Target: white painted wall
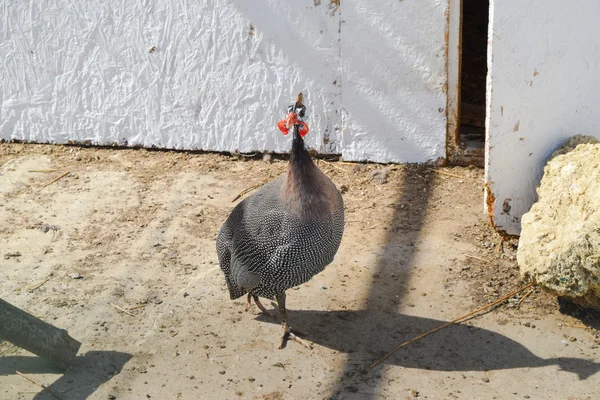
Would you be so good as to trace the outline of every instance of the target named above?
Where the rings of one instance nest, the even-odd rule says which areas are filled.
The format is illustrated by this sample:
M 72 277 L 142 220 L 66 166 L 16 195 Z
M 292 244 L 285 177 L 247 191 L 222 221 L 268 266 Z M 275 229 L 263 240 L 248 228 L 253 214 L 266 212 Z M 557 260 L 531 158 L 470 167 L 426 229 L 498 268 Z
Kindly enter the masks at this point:
M 492 0 L 491 24 L 489 38 L 491 45 L 488 56 L 488 95 L 486 180 L 495 198 L 494 217 L 496 226 L 510 234 L 518 234 L 520 230 L 520 219 L 536 200 L 536 188 L 540 181 L 547 158 L 566 138 L 576 134 L 589 134 L 600 138 L 600 104 L 598 90 L 600 86 L 600 37 L 598 33 L 598 17 L 600 13 L 600 1 L 592 0 L 570 3 L 558 0 Z
M 340 8 L 326 0 L 279 1 L 275 0 L 179 0 L 133 1 L 0 0 L 0 138 L 44 142 L 90 141 L 95 144 L 123 143 L 170 148 L 252 152 L 256 150 L 286 151 L 290 140 L 279 133 L 274 125 L 298 91 L 306 93 L 309 109 L 311 133 L 307 137 L 308 145 L 322 152 L 341 153 L 346 159 L 381 161 L 425 161 L 445 155 L 445 40 L 447 0 L 367 2 L 346 0 Z
M 342 155 L 345 160 L 360 160 L 418 162 L 445 157 L 446 117 L 446 43 L 448 0 L 438 1 L 416 1 L 380 0 L 376 2 L 357 0 L 342 0 L 342 102 L 344 109 L 344 121 Z
M 5 1 L 0 36 L 0 120 L 0 131 L 3 138 L 58 142 L 88 140 L 99 144 L 119 142 L 125 139 L 129 144 L 184 149 L 203 149 L 251 151 L 256 149 L 285 150 L 289 145 L 287 139 L 276 132 L 275 124 L 294 94 L 303 89 L 310 100 L 312 133 L 308 140 L 311 145 L 321 150 L 327 150 L 322 144 L 324 132 L 336 132 L 332 127 L 339 125 L 340 91 L 332 82 L 339 79 L 339 16 L 332 16 L 326 7 L 306 7 L 298 2 L 263 1 L 259 9 L 246 1 L 111 1 Z

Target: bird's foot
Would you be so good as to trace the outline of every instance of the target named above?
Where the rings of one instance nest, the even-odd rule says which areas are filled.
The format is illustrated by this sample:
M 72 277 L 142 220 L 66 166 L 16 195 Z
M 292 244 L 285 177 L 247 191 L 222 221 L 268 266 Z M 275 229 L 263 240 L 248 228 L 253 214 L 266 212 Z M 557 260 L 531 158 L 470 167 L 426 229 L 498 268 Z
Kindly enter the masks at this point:
M 283 333 L 280 344 L 278 348 L 279 349 L 280 349 L 284 348 L 288 340 L 288 339 L 292 339 L 294 341 L 300 344 L 310 350 L 312 350 L 312 345 L 306 341 L 302 339 L 292 332 L 291 328 L 286 324 L 284 324 L 283 329 Z

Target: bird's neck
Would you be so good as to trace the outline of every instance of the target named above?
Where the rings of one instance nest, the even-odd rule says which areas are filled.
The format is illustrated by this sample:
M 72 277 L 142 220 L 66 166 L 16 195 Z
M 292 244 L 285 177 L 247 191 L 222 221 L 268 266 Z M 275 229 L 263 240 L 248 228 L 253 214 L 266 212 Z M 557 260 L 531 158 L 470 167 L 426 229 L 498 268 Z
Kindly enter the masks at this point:
M 313 161 L 305 147 L 303 138 L 299 135 L 297 127 L 294 127 L 292 148 L 290 158 L 288 170 L 283 187 L 282 198 L 291 208 L 308 220 L 325 218 L 331 214 L 332 210 L 339 202 L 339 194 L 333 184 L 319 169 Z
M 302 180 L 302 176 L 308 178 L 310 174 L 316 167 L 305 147 L 304 140 L 300 135 L 297 127 L 293 127 L 293 140 L 289 163 L 289 173 L 293 174 L 297 180 Z
M 310 200 L 318 189 L 318 184 L 320 171 L 314 163 L 305 147 L 304 140 L 300 135 L 297 127 L 293 127 L 293 140 L 288 169 L 284 186 L 284 197 L 288 202 L 292 203 L 301 208 L 305 207 L 307 202 L 312 202 Z

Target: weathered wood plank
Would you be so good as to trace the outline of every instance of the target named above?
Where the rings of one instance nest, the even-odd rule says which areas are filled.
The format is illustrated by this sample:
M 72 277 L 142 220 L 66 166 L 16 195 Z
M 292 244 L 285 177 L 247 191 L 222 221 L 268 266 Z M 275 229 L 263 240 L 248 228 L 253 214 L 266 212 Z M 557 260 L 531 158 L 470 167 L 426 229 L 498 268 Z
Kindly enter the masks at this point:
M 63 369 L 67 369 L 75 358 L 80 347 L 81 343 L 69 336 L 66 330 L 57 328 L 10 304 L 0 298 L 0 337 L 51 362 L 59 367 Z

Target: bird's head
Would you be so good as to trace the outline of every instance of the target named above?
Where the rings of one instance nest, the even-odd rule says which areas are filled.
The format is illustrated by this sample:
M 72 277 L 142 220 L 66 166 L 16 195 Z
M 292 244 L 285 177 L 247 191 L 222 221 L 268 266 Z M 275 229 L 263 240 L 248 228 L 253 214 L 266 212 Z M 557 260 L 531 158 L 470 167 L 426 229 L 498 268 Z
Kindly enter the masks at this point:
M 307 124 L 303 120 L 305 113 L 306 108 L 303 104 L 303 95 L 301 92 L 297 97 L 295 103 L 288 107 L 288 113 L 287 117 L 279 121 L 277 125 L 281 132 L 286 136 L 289 132 L 291 128 L 292 132 L 295 128 L 302 138 L 308 133 L 309 129 Z

